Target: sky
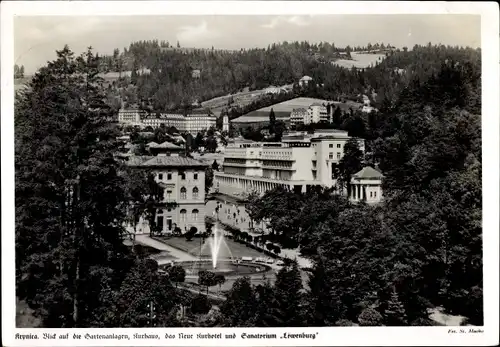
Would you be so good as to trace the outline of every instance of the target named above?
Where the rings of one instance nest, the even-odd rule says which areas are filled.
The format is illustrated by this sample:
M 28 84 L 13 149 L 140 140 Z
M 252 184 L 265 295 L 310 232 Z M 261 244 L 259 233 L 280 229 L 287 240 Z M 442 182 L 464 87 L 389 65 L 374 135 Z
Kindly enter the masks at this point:
M 23 16 L 14 18 L 14 62 L 19 65 L 24 65 L 26 74 L 31 74 L 51 60 L 56 59 L 55 51 L 63 48 L 66 43 L 76 53 L 81 53 L 90 45 L 100 54 L 112 54 L 114 47 L 122 50 L 134 41 L 155 39 L 168 41 L 174 45 L 178 40 L 183 47 L 234 49 L 260 47 L 265 47 L 274 42 L 290 41 L 329 42 L 339 47 L 350 46 L 364 46 L 368 43 L 388 43 L 397 47 L 412 47 L 416 44 L 438 44 L 468 46 L 475 48 L 481 46 L 481 24 L 479 15 L 427 14 L 423 15 L 329 15 L 279 16 L 245 15 L 209 16 L 205 15 L 177 16 Z

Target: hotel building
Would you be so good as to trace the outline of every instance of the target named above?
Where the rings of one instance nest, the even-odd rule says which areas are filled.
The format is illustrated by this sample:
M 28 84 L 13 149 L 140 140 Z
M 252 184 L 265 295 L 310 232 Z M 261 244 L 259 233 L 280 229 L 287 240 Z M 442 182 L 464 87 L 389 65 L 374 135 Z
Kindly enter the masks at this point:
M 205 230 L 205 168 L 209 165 L 194 159 L 177 155 L 157 155 L 159 156 L 141 157 L 130 158 L 129 165 L 138 169 L 143 169 L 151 171 L 154 175 L 155 179 L 164 189 L 164 195 L 162 200 L 158 202 L 158 207 L 156 215 L 156 223 L 162 227 L 162 232 L 167 233 L 173 232 L 176 227 L 180 227 L 182 234 L 194 227 L 199 231 Z M 149 232 L 149 228 L 145 219 L 141 218 L 139 222 L 138 232 Z M 176 202 L 177 206 L 173 208 L 166 203 Z
M 290 114 L 290 124 L 293 125 L 303 124 L 306 125 L 314 123 L 331 123 L 331 117 L 329 117 L 326 106 L 319 103 L 313 103 L 306 109 L 302 108 L 294 109 Z
M 158 128 L 163 124 L 167 127 L 174 127 L 180 131 L 190 133 L 195 135 L 199 132 L 216 126 L 216 117 L 209 114 L 191 114 L 185 115 L 174 113 L 169 113 L 151 114 L 147 115 L 146 111 L 121 109 L 118 116 L 119 123 L 130 125 L 136 125 L 142 127 L 147 127 Z
M 125 125 L 140 126 L 142 125 L 142 120 L 146 115 L 147 114 L 145 110 L 141 110 L 137 108 L 133 108 L 131 109 L 120 109 L 118 113 L 118 122 Z
M 332 187 L 337 183 L 333 177 L 333 164 L 337 164 L 342 158 L 344 145 L 350 138 L 346 132 L 335 130 L 322 130 L 312 135 L 302 134 L 295 134 L 284 136 L 283 141 L 279 143 L 261 143 L 244 140 L 238 140 L 228 145 L 224 154 L 223 171 L 214 173 L 214 187 L 221 193 L 229 195 L 239 195 L 253 191 L 261 193 L 279 186 L 287 187 L 305 192 L 308 186 L 317 185 Z M 364 140 L 358 138 L 360 148 L 364 153 Z

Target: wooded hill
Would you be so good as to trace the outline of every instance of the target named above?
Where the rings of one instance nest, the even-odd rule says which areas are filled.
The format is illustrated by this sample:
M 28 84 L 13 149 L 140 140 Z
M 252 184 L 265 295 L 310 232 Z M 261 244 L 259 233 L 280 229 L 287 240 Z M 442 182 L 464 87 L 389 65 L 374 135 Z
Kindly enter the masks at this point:
M 463 68 L 472 74 L 480 74 L 481 51 L 477 49 L 430 44 L 423 46 L 416 45 L 411 50 L 406 48 L 387 50 L 387 46 L 383 46 L 386 51 L 386 58 L 370 68 L 360 69 L 348 69 L 336 66 L 331 63 L 340 52 L 361 51 L 376 47 L 382 49 L 382 45 L 351 48 L 338 48 L 329 43 L 312 44 L 305 42 L 298 42 L 274 44 L 265 49 L 249 49 L 237 51 L 171 48 L 165 42 L 151 41 L 132 42 L 121 54 L 117 48 L 112 56 L 101 57 L 101 71 L 121 71 L 132 70 L 131 76 L 115 82 L 114 86 L 122 87 L 120 96 L 131 102 L 144 100 L 156 110 L 170 110 L 177 109 L 181 106 L 190 107 L 194 101 L 202 102 L 212 98 L 237 92 L 247 87 L 252 90 L 295 83 L 304 75 L 311 76 L 320 87 L 318 98 L 337 99 L 343 96 L 352 98 L 359 94 L 377 94 L 376 101 L 386 99 L 394 102 L 401 90 L 413 80 L 425 81 L 438 71 L 445 60 L 452 60 L 462 64 Z M 199 75 L 193 74 L 193 70 L 199 70 Z M 140 73 L 142 69 L 147 69 L 147 73 Z M 317 59 L 318 54 L 325 59 Z M 475 86 L 479 95 L 479 86 Z

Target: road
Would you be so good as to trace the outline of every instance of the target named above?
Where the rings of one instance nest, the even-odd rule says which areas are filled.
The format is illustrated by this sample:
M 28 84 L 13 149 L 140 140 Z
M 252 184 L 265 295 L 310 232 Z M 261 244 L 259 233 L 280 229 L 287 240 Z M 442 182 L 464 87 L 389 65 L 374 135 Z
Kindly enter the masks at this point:
M 176 258 L 180 261 L 190 261 L 197 260 L 197 258 L 187 253 L 160 242 L 149 237 L 149 235 L 144 234 L 136 236 L 136 242 L 156 249 L 167 252 L 172 256 Z

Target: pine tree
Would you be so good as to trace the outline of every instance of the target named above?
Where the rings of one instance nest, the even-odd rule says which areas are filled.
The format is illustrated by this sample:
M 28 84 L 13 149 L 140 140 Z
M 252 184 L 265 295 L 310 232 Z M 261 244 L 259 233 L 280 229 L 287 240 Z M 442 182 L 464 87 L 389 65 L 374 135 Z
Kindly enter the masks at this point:
M 277 300 L 277 308 L 282 315 L 281 320 L 283 326 L 288 326 L 295 327 L 304 326 L 305 322 L 302 303 L 303 296 L 302 291 L 303 290 L 302 281 L 297 261 L 294 259 L 291 263 L 281 268 L 276 277 L 275 288 Z
M 255 315 L 256 305 L 256 300 L 255 293 L 250 281 L 250 277 L 243 277 L 237 279 L 234 283 L 231 289 L 226 296 L 226 300 L 221 307 L 221 312 L 225 318 L 225 325 L 231 327 L 238 327 L 253 326 L 253 319 Z
M 408 322 L 407 323 L 407 319 L 405 309 L 399 298 L 398 294 L 395 288 L 394 288 L 391 294 L 390 300 L 388 302 L 388 306 L 385 311 L 385 315 L 386 325 L 391 326 L 406 326 Z
M 275 128 L 276 126 L 276 117 L 273 108 L 271 108 L 269 115 L 269 132 L 270 134 L 274 134 L 276 130 Z
M 256 313 L 252 320 L 254 326 L 259 327 L 277 327 L 284 326 L 284 320 L 283 322 L 284 313 L 280 311 L 277 293 L 274 287 L 273 287 L 268 280 L 264 285 L 260 285 L 255 288 L 256 298 Z
M 108 107 L 104 102 L 102 80 L 98 78 L 98 62 L 90 49 L 84 54 L 76 59 L 67 46 L 57 53 L 57 59 L 38 71 L 30 83 L 28 88 L 17 96 L 15 106 L 16 228 L 16 272 L 17 295 L 28 302 L 42 319 L 45 327 L 85 327 L 91 319 L 96 308 L 102 306 L 101 289 L 108 285 L 112 287 L 127 268 L 127 251 L 122 241 L 125 206 L 125 196 L 117 173 L 118 165 L 112 156 L 117 148 L 115 127 L 108 124 L 110 116 Z M 119 266 L 115 259 L 122 259 Z

